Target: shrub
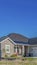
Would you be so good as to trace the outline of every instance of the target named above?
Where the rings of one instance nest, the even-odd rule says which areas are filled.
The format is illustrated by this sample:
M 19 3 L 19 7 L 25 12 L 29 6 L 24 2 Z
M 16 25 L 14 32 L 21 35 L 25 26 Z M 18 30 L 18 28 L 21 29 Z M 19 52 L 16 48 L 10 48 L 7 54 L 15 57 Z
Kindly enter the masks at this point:
M 8 56 L 6 53 L 5 55 L 6 59 Z
M 13 54 L 9 57 L 17 57 L 17 54 Z

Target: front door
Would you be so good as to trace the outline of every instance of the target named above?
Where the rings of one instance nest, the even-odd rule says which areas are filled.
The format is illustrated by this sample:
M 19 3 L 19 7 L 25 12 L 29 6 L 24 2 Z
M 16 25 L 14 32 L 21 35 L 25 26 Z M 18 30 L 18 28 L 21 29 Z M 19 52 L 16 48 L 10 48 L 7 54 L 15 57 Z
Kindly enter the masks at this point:
M 28 46 L 25 46 L 24 49 L 25 49 L 24 54 L 25 52 L 25 56 L 28 56 Z
M 21 55 L 22 53 L 22 46 L 20 45 L 21 46 L 17 46 L 17 51 L 18 55 Z

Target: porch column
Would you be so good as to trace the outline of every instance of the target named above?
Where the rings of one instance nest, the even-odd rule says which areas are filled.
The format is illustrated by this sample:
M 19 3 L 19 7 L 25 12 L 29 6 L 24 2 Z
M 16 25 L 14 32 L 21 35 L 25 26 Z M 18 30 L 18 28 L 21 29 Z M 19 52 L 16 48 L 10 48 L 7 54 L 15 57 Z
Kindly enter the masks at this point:
M 16 47 L 16 54 L 17 52 L 17 45 Z
M 24 46 L 22 46 L 22 55 L 24 55 Z

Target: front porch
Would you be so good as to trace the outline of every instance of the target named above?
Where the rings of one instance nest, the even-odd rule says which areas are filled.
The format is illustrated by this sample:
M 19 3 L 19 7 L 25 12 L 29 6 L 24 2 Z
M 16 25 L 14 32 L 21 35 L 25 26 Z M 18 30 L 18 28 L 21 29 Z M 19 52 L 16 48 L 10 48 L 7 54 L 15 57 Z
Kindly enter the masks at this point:
M 18 54 L 19 55 L 21 55 L 27 57 L 28 57 L 32 55 L 28 52 L 30 52 L 29 47 L 30 46 L 20 45 L 15 45 L 14 48 L 14 52 Z

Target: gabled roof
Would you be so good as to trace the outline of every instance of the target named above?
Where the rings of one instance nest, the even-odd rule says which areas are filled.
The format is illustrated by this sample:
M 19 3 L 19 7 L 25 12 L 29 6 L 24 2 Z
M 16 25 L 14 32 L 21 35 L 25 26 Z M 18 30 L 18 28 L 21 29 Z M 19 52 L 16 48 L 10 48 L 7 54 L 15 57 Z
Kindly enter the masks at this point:
M 11 34 L 10 34 L 6 36 L 4 36 L 0 38 L 0 42 L 4 40 L 9 37 L 9 38 L 17 44 L 28 44 L 28 38 L 20 34 L 13 33 Z
M 0 42 L 4 40 L 9 37 L 9 38 L 17 44 L 27 44 L 25 45 L 30 44 L 28 45 L 33 45 L 37 44 L 37 37 L 33 38 L 30 38 L 30 39 L 20 34 L 14 33 L 12 33 L 6 36 L 4 36 L 0 38 Z
M 6 39 L 7 37 L 8 39 L 8 36 L 4 36 L 0 38 L 0 42 Z
M 14 33 L 12 33 L 7 36 L 9 37 L 14 41 L 19 41 L 24 42 L 28 42 L 28 38 L 20 34 Z

